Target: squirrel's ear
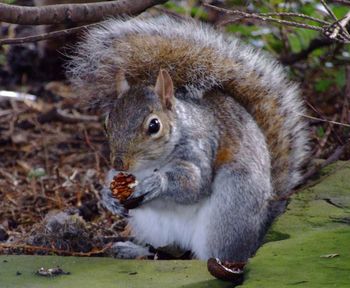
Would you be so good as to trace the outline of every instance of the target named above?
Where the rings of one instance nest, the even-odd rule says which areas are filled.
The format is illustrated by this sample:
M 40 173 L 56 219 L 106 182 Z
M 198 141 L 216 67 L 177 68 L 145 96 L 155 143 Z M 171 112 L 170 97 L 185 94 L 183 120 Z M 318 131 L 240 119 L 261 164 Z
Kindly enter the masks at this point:
M 163 107 L 169 110 L 171 110 L 173 106 L 174 100 L 174 91 L 173 82 L 168 72 L 164 69 L 160 69 L 157 79 L 155 87 L 155 91 L 158 95 L 159 96 L 162 103 Z
M 115 77 L 116 82 L 116 86 L 117 96 L 118 98 L 122 96 L 123 94 L 129 90 L 129 88 L 130 88 L 125 76 L 125 73 L 121 70 L 119 71 L 118 71 Z

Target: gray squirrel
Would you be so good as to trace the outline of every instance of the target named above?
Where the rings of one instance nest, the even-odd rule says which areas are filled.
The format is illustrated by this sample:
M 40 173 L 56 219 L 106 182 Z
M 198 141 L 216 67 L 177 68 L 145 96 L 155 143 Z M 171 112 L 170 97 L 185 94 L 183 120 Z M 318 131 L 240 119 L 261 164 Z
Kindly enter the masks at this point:
M 139 182 L 129 200 L 141 199 L 137 206 L 128 211 L 112 196 L 108 185 L 116 171 L 112 170 L 109 174 L 106 186 L 102 191 L 103 203 L 113 213 L 126 215 L 137 244 L 150 244 L 154 247 L 175 245 L 185 250 L 191 250 L 196 259 L 219 258 L 223 263 L 244 262 L 255 253 L 273 219 L 283 210 L 285 203 L 283 199 L 301 180 L 300 169 L 307 156 L 307 127 L 301 116 L 304 110 L 297 86 L 287 80 L 282 67 L 268 55 L 242 43 L 238 39 L 215 30 L 208 25 L 190 20 L 174 20 L 169 15 L 144 19 L 110 20 L 88 31 L 84 39 L 78 46 L 67 68 L 69 77 L 84 99 L 94 107 L 99 107 L 106 117 L 105 125 L 110 147 L 113 169 L 131 172 Z M 119 247 L 122 257 L 135 257 L 148 251 L 132 243 L 121 243 Z

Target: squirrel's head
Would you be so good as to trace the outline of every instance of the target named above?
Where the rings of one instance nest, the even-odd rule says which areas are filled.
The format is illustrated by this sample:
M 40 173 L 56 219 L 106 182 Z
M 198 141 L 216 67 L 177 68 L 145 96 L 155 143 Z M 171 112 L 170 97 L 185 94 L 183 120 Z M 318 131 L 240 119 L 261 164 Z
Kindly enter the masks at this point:
M 131 171 L 151 167 L 169 154 L 172 150 L 175 144 L 173 140 L 174 129 L 174 108 L 175 102 L 173 82 L 170 76 L 166 70 L 161 69 L 159 73 L 154 87 L 148 87 L 144 85 L 134 85 L 130 87 L 123 72 L 119 72 L 116 76 L 117 94 L 117 98 L 107 114 L 105 122 L 105 128 L 108 136 L 111 154 L 111 162 L 115 169 L 120 170 Z

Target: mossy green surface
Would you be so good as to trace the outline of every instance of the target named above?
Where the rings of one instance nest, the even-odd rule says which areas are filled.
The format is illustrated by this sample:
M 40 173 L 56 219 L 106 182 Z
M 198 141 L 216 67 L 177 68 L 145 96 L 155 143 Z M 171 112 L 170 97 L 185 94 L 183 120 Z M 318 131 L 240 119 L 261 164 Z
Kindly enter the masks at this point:
M 215 288 L 232 287 L 229 283 L 214 279 L 207 271 L 205 262 L 197 261 L 154 261 L 132 260 L 120 260 L 108 258 L 89 257 L 85 258 L 71 257 L 45 256 L 0 256 L 0 287 L 3 288 L 62 288 L 95 288 L 99 287 L 128 288 L 175 287 L 198 288 L 202 287 Z M 36 271 L 42 267 L 48 268 L 60 266 L 66 272 L 70 272 L 70 275 L 61 275 L 53 277 L 45 277 L 36 275 Z
M 247 266 L 246 281 L 239 287 L 275 288 L 288 287 L 350 287 L 350 163 L 340 162 L 331 167 L 317 185 L 304 190 L 293 196 L 286 213 L 275 222 L 269 233 L 269 242 L 263 245 L 259 250 L 256 256 L 250 260 Z M 49 256 L 0 256 L 0 288 L 24 288 L 97 287 L 135 288 L 142 287 L 165 287 L 210 288 L 232 287 L 232 284 L 213 279 L 207 271 L 205 262 L 199 261 L 161 261 L 119 260 L 108 258 L 89 257 L 85 258 Z M 41 267 L 49 268 L 58 266 L 72 274 L 53 277 L 44 277 L 34 274 Z M 331 254 L 338 255 L 332 258 Z
M 304 190 L 293 196 L 286 213 L 277 220 L 270 230 L 269 235 L 282 235 L 281 240 L 267 243 L 260 249 L 255 257 L 251 259 L 247 267 L 246 279 L 242 287 L 257 287 L 261 288 L 286 287 L 350 287 L 350 162 L 339 162 L 327 169 L 327 174 L 323 175 L 319 183 L 312 187 Z M 326 256 L 331 254 L 337 254 L 334 258 Z

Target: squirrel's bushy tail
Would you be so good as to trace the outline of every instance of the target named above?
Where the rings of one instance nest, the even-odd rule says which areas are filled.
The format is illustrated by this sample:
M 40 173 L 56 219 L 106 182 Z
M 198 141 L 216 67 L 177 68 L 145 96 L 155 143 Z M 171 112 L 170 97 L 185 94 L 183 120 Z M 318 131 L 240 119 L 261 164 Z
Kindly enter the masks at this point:
M 241 43 L 236 39 L 219 32 L 208 26 L 190 21 L 177 21 L 166 16 L 147 19 L 111 20 L 88 32 L 85 39 L 78 47 L 68 67 L 68 76 L 90 103 L 101 106 L 108 105 L 115 96 L 115 74 L 121 68 L 131 83 L 142 81 L 147 85 L 153 84 L 160 68 L 168 69 L 176 87 L 184 86 L 205 91 L 218 87 L 222 88 L 244 107 L 252 115 L 265 135 L 271 155 L 272 167 L 272 181 L 277 194 L 282 195 L 295 186 L 300 180 L 299 170 L 307 152 L 305 124 L 301 117 L 304 109 L 297 87 L 287 80 L 282 67 L 267 55 Z

